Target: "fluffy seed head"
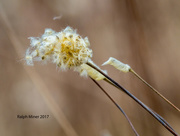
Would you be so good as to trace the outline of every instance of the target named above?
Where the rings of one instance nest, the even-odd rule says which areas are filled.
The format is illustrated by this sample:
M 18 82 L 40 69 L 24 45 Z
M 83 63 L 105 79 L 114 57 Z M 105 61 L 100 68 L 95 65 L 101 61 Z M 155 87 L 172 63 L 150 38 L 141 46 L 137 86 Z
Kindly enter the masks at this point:
M 80 35 L 76 33 L 76 30 L 74 30 L 70 27 L 66 27 L 65 29 L 60 32 L 55 32 L 54 30 L 50 29 L 45 29 L 45 30 L 44 34 L 40 37 L 31 37 L 29 38 L 31 42 L 30 47 L 27 49 L 25 59 L 26 59 L 27 65 L 33 65 L 33 61 L 41 61 L 45 62 L 49 61 L 55 63 L 56 65 L 62 69 L 72 68 L 76 68 L 90 60 L 92 56 L 92 51 L 93 50 L 89 49 L 90 44 L 88 38 L 86 37 L 83 39 Z

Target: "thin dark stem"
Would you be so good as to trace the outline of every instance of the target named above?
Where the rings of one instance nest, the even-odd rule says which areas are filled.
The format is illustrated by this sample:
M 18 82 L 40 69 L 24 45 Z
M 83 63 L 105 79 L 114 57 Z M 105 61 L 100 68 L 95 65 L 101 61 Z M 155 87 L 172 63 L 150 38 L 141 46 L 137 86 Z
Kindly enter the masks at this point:
M 160 93 L 154 88 L 149 84 L 142 78 L 132 69 L 130 69 L 131 74 L 132 73 L 138 78 L 152 90 L 163 99 L 169 104 L 176 110 L 179 112 L 180 112 L 180 109 L 177 107 L 167 99 Z
M 165 123 L 167 125 L 173 130 L 173 128 L 163 119 L 160 115 L 153 111 L 156 115 L 157 116 L 159 117 L 161 121 Z M 107 79 L 105 79 L 103 80 L 109 83 L 115 87 L 119 89 L 117 86 L 116 86 L 111 82 Z M 152 109 L 151 108 L 151 110 L 152 110 Z
M 99 72 L 103 75 L 110 81 L 119 89 L 121 90 L 129 96 L 134 100 L 142 107 L 147 111 L 157 120 L 168 130 L 175 136 L 179 136 L 178 135 L 172 128 L 173 127 L 168 127 L 170 126 L 166 124 L 168 124 L 161 116 L 156 113 L 155 113 L 148 107 L 142 102 L 133 95 L 131 93 L 125 89 L 120 85 L 104 73 L 100 70 L 91 64 L 89 63 L 86 64 L 88 65 Z
M 127 120 L 135 134 L 137 135 L 135 136 L 139 136 L 139 135 L 134 127 L 132 123 L 126 114 L 123 110 L 114 100 L 104 89 L 100 86 L 101 85 L 97 83 L 95 79 L 94 81 L 94 79 L 90 77 L 95 83 L 105 94 L 116 106 L 123 114 Z

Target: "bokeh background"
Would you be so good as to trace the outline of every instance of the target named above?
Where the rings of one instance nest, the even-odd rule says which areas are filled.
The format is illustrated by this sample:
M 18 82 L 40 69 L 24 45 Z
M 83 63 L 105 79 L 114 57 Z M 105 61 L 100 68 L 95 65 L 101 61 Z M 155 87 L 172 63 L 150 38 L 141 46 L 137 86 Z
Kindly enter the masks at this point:
M 26 50 L 30 44 L 28 38 L 32 36 L 37 37 L 44 33 L 44 28 L 51 28 L 59 32 L 67 26 L 70 26 L 78 30 L 78 33 L 84 37 L 88 36 L 93 52 L 93 61 L 99 66 L 110 57 L 114 57 L 129 65 L 148 82 L 162 93 L 167 98 L 178 107 L 180 107 L 180 29 L 180 0 L 153 0 L 149 1 L 127 0 L 0 0 L 0 100 L 0 136 L 32 136 L 36 135 L 41 136 L 125 136 L 135 135 L 123 115 L 90 79 L 80 77 L 77 72 L 69 71 L 62 72 L 58 70 L 55 65 L 51 64 L 45 65 L 37 63 L 32 67 L 26 65 L 23 59 Z M 135 76 L 130 73 L 126 74 L 118 71 L 110 66 L 105 66 L 101 68 L 108 70 L 108 74 L 137 97 L 167 120 L 178 133 L 180 133 L 180 114 L 167 104 L 140 81 Z M 119 104 L 125 111 L 141 136 L 172 136 L 169 132 L 143 109 L 126 95 L 100 80 L 100 83 Z M 16 115 L 49 115 L 50 117 L 46 119 L 18 119 Z

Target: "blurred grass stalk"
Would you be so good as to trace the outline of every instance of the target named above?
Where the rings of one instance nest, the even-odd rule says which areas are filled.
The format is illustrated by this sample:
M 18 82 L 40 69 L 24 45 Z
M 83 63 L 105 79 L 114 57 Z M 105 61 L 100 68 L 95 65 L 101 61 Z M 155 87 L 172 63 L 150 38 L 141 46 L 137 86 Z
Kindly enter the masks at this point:
M 28 75 L 31 79 L 35 86 L 37 91 L 40 93 L 48 107 L 60 125 L 63 129 L 67 136 L 78 136 L 77 132 L 75 130 L 72 126 L 71 124 L 66 117 L 63 112 L 55 101 L 50 92 L 49 91 L 48 87 L 45 84 L 38 73 L 29 69 L 28 68 L 23 66 Z M 23 51 L 23 47 L 20 41 L 17 37 L 15 32 L 3 8 L 1 4 L 0 6 L 0 15 L 3 21 L 5 28 L 13 46 L 18 56 L 19 52 L 18 54 L 19 51 Z M 20 56 L 19 57 L 20 59 Z

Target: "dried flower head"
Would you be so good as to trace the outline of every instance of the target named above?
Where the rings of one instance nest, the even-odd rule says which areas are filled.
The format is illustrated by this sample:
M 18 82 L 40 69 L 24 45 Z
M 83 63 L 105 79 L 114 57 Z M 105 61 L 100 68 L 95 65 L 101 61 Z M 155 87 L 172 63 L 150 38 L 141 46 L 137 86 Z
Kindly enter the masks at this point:
M 27 65 L 33 65 L 33 61 L 53 62 L 54 63 L 59 67 L 64 70 L 68 68 L 70 69 L 74 69 L 75 71 L 79 72 L 81 76 L 85 76 L 85 77 L 89 76 L 94 79 L 97 80 L 101 80 L 105 79 L 105 77 L 97 71 L 86 64 L 86 63 L 90 63 L 98 69 L 106 73 L 107 72 L 102 70 L 91 60 L 92 56 L 92 51 L 93 50 L 89 49 L 90 44 L 87 37 L 83 39 L 80 35 L 76 33 L 76 30 L 74 30 L 70 27 L 66 27 L 65 29 L 60 32 L 56 32 L 51 29 L 45 29 L 45 30 L 44 34 L 40 37 L 30 37 L 31 44 L 30 48 L 27 49 L 25 58 L 27 63 Z
M 44 34 L 40 37 L 31 37 L 29 38 L 31 42 L 30 46 L 31 47 L 27 49 L 25 59 L 26 59 L 27 65 L 33 65 L 33 61 L 41 61 L 45 62 L 49 61 L 55 63 L 56 65 L 62 69 L 72 68 L 76 68 L 85 63 L 92 57 L 92 51 L 93 50 L 89 49 L 90 44 L 88 38 L 86 37 L 83 39 L 80 35 L 76 33 L 76 30 L 74 30 L 70 27 L 69 26 L 60 32 L 56 32 L 51 29 L 45 29 L 45 30 Z

